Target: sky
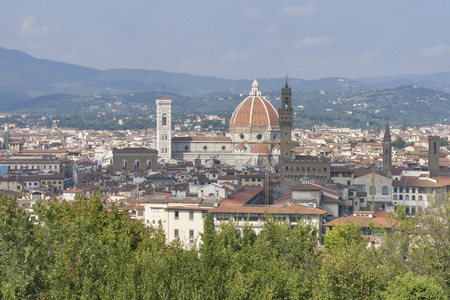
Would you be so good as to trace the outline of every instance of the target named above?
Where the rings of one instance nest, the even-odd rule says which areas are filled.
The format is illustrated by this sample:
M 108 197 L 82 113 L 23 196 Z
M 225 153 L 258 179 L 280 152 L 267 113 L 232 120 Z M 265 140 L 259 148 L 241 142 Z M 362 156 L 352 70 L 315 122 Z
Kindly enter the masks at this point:
M 157 0 L 0 0 L 0 47 L 23 51 L 35 57 L 75 64 L 100 69 L 124 68 L 143 69 L 211 76 L 233 79 L 251 79 L 255 74 L 264 78 L 278 78 L 288 75 L 293 78 L 312 79 L 327 77 L 341 77 L 352 78 L 386 76 L 405 74 L 427 74 L 450 71 L 450 1 L 385 0 L 369 1 L 354 0 L 292 1 L 265 1 Z

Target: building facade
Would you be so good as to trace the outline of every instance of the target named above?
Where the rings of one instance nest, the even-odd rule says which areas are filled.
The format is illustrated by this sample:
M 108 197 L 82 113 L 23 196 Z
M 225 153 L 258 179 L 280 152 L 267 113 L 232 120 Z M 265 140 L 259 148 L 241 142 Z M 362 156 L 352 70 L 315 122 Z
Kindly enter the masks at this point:
M 172 137 L 171 129 L 172 127 L 172 117 L 171 110 L 172 100 L 171 100 L 164 97 L 156 100 L 157 118 L 157 149 L 161 160 L 166 161 L 172 158 L 172 143 L 171 145 Z
M 120 172 L 126 175 L 133 171 L 153 171 L 157 169 L 157 161 L 158 151 L 156 150 L 144 148 L 126 148 L 122 149 L 113 149 L 113 172 Z

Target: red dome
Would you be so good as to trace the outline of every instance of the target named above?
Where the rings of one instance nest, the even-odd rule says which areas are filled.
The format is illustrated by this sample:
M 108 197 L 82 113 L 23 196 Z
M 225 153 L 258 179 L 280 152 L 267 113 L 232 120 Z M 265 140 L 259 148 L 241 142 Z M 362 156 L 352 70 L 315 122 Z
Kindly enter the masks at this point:
M 264 98 L 260 96 L 249 96 L 238 105 L 233 114 L 230 121 L 230 127 L 234 126 L 237 127 L 268 127 L 279 126 L 279 121 L 278 114 L 275 109 L 269 101 Z

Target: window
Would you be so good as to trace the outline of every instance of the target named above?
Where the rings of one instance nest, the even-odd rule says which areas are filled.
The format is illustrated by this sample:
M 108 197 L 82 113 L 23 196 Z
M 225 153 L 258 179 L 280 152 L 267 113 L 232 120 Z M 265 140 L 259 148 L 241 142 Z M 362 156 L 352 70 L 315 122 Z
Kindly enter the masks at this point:
M 186 150 L 190 149 L 189 148 L 187 145 L 183 148 Z
M 207 150 L 207 146 L 206 145 L 202 148 L 205 150 Z
M 412 195 L 412 199 L 410 200 L 416 200 L 416 199 L 415 195 Z
M 138 210 L 138 216 L 143 216 L 144 215 L 144 211 L 142 210 Z
M 383 186 L 382 189 L 382 195 L 388 195 L 388 187 L 387 186 Z
M 179 230 L 178 229 L 174 229 L 174 237 L 177 238 L 179 237 Z
M 398 200 L 398 198 L 397 194 L 394 194 L 393 196 L 393 200 Z
M 222 146 L 222 150 L 225 150 L 226 149 L 225 146 Z
M 152 168 L 152 164 L 151 160 L 147 160 L 147 170 L 150 170 Z
M 134 164 L 134 168 L 135 170 L 139 170 L 140 168 L 140 161 L 139 160 L 135 160 Z
M 53 181 L 52 184 L 56 184 L 56 181 Z M 36 183 L 35 185 L 37 185 Z
M 393 192 L 396 193 L 398 192 L 397 186 L 396 188 L 395 186 Z
M 58 184 L 62 184 L 62 181 L 58 181 Z
M 167 117 L 165 113 L 162 117 L 162 126 L 166 126 L 167 124 Z
M 127 160 L 123 160 L 122 163 L 122 170 L 127 170 L 128 168 L 128 164 Z
M 261 140 L 262 138 L 262 134 L 258 134 L 257 137 L 258 140 Z
M 190 211 L 189 214 L 189 220 L 192 220 L 190 221 L 194 220 L 194 212 Z
M 179 218 L 179 211 L 175 211 L 174 213 L 174 217 L 177 221 Z
M 194 243 L 194 230 L 189 230 L 189 241 L 190 243 Z
M 162 208 L 156 208 L 152 207 L 151 210 L 152 213 L 158 213 L 162 212 Z
M 258 214 L 249 214 L 249 219 L 248 217 L 249 221 L 258 221 Z

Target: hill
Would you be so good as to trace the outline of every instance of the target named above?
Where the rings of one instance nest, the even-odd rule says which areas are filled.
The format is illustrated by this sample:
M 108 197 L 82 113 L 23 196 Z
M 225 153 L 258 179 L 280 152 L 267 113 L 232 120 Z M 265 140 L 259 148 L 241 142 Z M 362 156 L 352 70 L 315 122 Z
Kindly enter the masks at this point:
M 35 58 L 23 52 L 0 48 L 0 109 L 4 112 L 16 112 L 46 115 L 89 114 L 155 114 L 155 100 L 163 96 L 163 87 L 167 91 L 166 96 L 173 99 L 174 112 L 220 113 L 225 116 L 230 116 L 235 107 L 248 95 L 253 78 L 237 80 L 187 74 L 180 74 L 154 70 L 117 69 L 101 70 L 42 59 Z M 438 122 L 447 123 L 450 110 L 450 95 L 445 92 L 450 84 L 450 72 L 426 75 L 407 75 L 354 80 L 345 78 L 326 78 L 311 80 L 289 78 L 289 84 L 294 91 L 293 100 L 296 111 L 296 126 L 307 127 L 324 123 L 331 125 L 357 127 L 361 128 L 383 123 L 388 119 L 393 123 L 408 125 L 430 124 Z M 277 107 L 281 88 L 285 82 L 285 78 L 257 78 L 263 95 Z

